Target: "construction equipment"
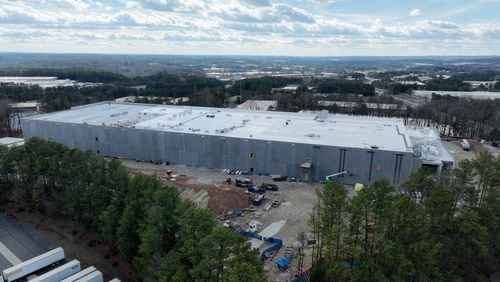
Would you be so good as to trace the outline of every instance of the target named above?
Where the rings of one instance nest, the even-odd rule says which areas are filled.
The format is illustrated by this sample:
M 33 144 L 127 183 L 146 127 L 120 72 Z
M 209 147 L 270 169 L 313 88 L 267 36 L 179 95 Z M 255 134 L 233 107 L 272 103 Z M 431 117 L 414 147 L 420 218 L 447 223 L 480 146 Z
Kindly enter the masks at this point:
M 364 189 L 364 185 L 360 183 L 356 183 L 354 187 L 354 190 L 357 192 L 359 192 Z
M 223 184 L 227 185 L 231 185 L 232 181 L 232 179 L 230 178 L 226 178 L 223 182 Z
M 271 206 L 275 208 L 279 206 L 280 202 L 278 199 L 274 199 L 271 205 Z
M 172 175 L 173 171 L 171 170 L 167 170 L 166 172 L 165 170 L 164 177 L 164 178 L 169 179 L 173 176 Z
M 332 178 L 346 174 L 348 174 L 352 175 L 348 172 L 350 171 L 345 170 L 347 171 L 344 171 L 337 173 L 325 176 L 325 178 L 324 183 L 327 184 L 333 183 L 333 182 Z

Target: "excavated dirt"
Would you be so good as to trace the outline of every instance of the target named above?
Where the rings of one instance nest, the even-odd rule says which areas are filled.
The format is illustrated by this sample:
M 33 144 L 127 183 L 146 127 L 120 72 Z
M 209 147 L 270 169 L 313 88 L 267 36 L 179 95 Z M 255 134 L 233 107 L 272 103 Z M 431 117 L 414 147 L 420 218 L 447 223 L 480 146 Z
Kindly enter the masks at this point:
M 179 188 L 183 197 L 191 200 L 197 203 L 199 206 L 209 208 L 215 216 L 216 215 L 238 210 L 249 207 L 250 202 L 249 196 L 245 194 L 244 189 L 232 187 L 232 186 L 221 184 L 216 184 L 210 185 L 197 183 L 194 179 L 187 177 L 181 177 L 174 181 L 167 181 L 165 184 Z
M 179 190 L 182 198 L 191 200 L 201 207 L 210 209 L 214 215 L 220 215 L 232 211 L 243 209 L 249 207 L 251 201 L 248 195 L 244 191 L 246 190 L 229 185 L 221 184 L 209 184 L 199 183 L 197 178 L 184 175 L 180 175 L 173 180 L 169 180 L 162 177 L 165 169 L 161 170 L 143 169 L 135 168 L 128 166 L 129 172 L 132 174 L 138 174 L 140 173 L 158 178 L 163 184 L 180 189 Z

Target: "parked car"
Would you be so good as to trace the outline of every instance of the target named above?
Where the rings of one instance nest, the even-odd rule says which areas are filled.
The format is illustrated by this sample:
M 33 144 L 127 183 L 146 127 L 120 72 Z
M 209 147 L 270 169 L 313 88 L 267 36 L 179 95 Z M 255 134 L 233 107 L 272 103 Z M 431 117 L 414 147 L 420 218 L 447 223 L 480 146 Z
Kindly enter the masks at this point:
M 267 190 L 274 191 L 278 191 L 278 186 L 274 184 L 264 183 L 262 183 L 259 187 L 264 189 Z

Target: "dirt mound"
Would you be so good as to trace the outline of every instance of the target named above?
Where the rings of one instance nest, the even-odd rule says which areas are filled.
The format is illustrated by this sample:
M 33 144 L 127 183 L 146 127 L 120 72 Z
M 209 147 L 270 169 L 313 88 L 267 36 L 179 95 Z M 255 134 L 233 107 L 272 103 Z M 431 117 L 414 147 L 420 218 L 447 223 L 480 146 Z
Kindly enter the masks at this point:
M 233 211 L 245 208 L 249 206 L 250 202 L 248 195 L 244 191 L 243 189 L 221 184 L 210 185 L 197 183 L 195 180 L 185 176 L 179 178 L 175 181 L 169 181 L 165 182 L 167 185 L 179 188 L 181 191 L 181 196 L 194 201 L 202 207 L 210 209 L 215 216 L 229 211 Z

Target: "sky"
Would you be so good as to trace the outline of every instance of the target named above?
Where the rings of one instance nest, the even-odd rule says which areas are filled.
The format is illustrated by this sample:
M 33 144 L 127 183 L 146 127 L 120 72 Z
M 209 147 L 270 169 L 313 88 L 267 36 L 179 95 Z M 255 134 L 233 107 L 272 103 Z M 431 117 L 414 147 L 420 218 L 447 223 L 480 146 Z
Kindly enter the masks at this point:
M 466 55 L 500 55 L 500 0 L 422 0 L 416 1 L 394 0 L 173 0 L 28 0 L 22 1 L 0 0 L 0 51 L 15 52 L 163 54 L 319 56 L 375 56 Z

